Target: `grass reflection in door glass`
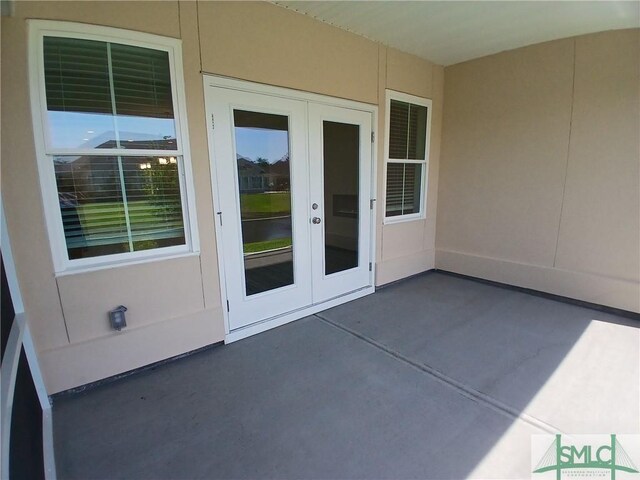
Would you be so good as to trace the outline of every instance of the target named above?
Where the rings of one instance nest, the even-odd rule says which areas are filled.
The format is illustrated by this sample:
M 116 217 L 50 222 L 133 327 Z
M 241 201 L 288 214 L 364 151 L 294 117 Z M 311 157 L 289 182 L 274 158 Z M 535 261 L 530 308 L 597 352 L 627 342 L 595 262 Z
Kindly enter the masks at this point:
M 241 219 L 246 294 L 251 295 L 293 284 L 293 260 L 289 142 L 288 127 L 288 117 L 284 116 L 239 110 L 234 110 L 234 119 Z

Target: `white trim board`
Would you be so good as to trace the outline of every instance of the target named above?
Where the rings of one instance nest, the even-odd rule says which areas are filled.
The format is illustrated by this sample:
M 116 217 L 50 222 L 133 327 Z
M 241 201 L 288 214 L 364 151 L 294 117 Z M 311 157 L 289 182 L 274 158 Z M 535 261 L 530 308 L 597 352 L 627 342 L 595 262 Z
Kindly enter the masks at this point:
M 366 296 L 375 292 L 375 287 L 371 286 L 329 300 L 318 304 L 313 305 L 269 319 L 229 332 L 225 337 L 225 345 L 266 331 L 286 324 L 313 314 L 356 299 Z
M 42 410 L 42 429 L 43 457 L 45 476 L 46 480 L 53 480 L 57 478 L 54 452 L 52 418 L 52 409 L 46 390 L 36 351 L 26 318 L 22 297 L 20 290 L 2 201 L 0 197 L 0 243 L 3 261 L 16 316 L 12 328 L 2 362 L 3 370 L 1 378 L 0 417 L 1 438 L 2 444 L 0 458 L 1 465 L 0 469 L 1 479 L 9 478 L 9 456 L 11 421 L 14 391 L 20 352 L 24 348 L 32 378 Z
M 341 107 L 368 112 L 374 114 L 374 120 L 377 120 L 378 105 L 367 103 L 298 90 L 258 83 L 222 76 L 204 73 L 203 75 L 204 89 L 209 86 L 220 87 L 247 92 L 259 93 L 261 94 L 316 103 L 333 106 Z M 372 131 L 376 131 L 376 126 L 374 123 Z
M 11 330 L 2 360 L 2 371 L 0 387 L 1 391 L 0 404 L 2 409 L 0 418 L 1 438 L 1 479 L 9 479 L 10 436 L 11 430 L 11 423 L 15 385 L 20 354 L 22 347 L 22 338 L 24 331 L 20 326 L 19 317 L 23 314 L 16 314 Z

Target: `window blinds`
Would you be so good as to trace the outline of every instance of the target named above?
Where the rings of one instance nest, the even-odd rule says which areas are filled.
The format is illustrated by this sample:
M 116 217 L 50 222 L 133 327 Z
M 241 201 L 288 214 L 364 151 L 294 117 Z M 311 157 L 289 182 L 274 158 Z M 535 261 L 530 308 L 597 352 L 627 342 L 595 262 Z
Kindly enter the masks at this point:
M 59 37 L 44 37 L 44 55 L 47 105 L 48 111 L 85 112 L 160 118 L 174 118 L 168 52 L 127 45 L 89 40 Z
M 387 168 L 386 203 L 386 216 L 396 216 L 420 212 L 420 204 L 422 172 L 423 165 L 419 163 L 388 163 Z
M 389 159 L 400 159 L 421 160 L 425 160 L 426 134 L 427 112 L 427 107 L 394 100 L 391 100 L 389 126 Z
M 159 118 L 174 118 L 168 55 L 168 52 L 118 44 L 111 44 L 111 55 L 115 101 L 117 114 Z
M 59 37 L 44 37 L 44 60 L 47 107 L 48 111 L 67 111 L 112 114 L 112 108 L 107 50 L 107 43 L 101 42 Z
M 390 108 L 389 131 L 389 158 L 396 159 L 407 159 L 408 157 L 409 107 L 408 103 L 401 102 L 392 100 Z

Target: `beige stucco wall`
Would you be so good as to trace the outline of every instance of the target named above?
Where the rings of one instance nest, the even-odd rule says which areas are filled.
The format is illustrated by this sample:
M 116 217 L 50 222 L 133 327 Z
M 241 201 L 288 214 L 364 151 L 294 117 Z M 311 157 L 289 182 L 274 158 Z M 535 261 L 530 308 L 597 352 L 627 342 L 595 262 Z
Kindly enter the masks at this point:
M 436 267 L 633 311 L 640 312 L 640 96 L 640 30 L 608 32 L 566 39 L 510 51 L 446 68 L 443 147 L 438 204 Z
M 15 15 L 2 18 L 2 196 L 22 293 L 49 393 L 54 393 L 223 340 L 224 333 L 215 242 L 214 219 L 201 71 L 376 104 L 380 107 L 377 131 L 383 132 L 385 87 L 434 99 L 430 158 L 427 220 L 382 227 L 383 205 L 379 201 L 376 234 L 377 285 L 434 267 L 435 217 L 444 74 L 443 68 L 268 3 L 240 2 L 120 2 L 115 9 L 112 2 L 87 2 L 15 2 Z M 201 250 L 199 254 L 84 273 L 55 275 L 44 219 L 35 154 L 28 88 L 26 18 L 65 20 L 110 26 L 180 38 L 183 43 L 183 58 L 191 152 Z M 121 333 L 112 332 L 107 325 L 106 311 L 120 304 L 128 305 L 128 327 Z M 378 195 L 381 199 L 383 167 L 382 140 L 378 144 Z

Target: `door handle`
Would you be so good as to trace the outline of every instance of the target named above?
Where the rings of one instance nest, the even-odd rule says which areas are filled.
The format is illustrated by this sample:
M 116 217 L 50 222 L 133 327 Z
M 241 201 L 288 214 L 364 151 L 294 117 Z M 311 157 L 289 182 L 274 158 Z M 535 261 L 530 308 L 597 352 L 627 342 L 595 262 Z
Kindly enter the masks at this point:
M 318 217 L 313 217 L 312 219 L 312 223 L 315 224 L 319 224 L 321 223 L 321 219 Z

